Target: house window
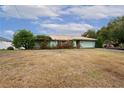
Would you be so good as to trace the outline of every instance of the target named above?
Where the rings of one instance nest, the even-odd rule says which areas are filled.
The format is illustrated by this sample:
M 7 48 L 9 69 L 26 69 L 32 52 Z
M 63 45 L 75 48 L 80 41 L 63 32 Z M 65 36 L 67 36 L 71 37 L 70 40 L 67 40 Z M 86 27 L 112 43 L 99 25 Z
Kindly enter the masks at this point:
M 58 46 L 60 48 L 68 48 L 72 47 L 72 41 L 59 41 Z

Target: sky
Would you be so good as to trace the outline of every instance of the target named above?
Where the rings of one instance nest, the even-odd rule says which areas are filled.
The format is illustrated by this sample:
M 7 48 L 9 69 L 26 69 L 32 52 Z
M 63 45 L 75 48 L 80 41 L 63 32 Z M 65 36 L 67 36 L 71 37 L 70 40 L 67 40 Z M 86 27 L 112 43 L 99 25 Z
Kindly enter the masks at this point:
M 18 30 L 22 29 L 26 29 L 32 31 L 33 34 L 38 35 L 36 34 L 55 35 L 61 35 L 80 36 L 85 32 L 90 29 L 94 29 L 97 30 L 101 28 L 102 27 L 107 25 L 109 21 L 119 16 L 123 16 L 124 14 L 124 6 L 111 5 L 109 6 L 98 5 L 94 6 L 88 6 L 84 5 L 84 6 L 77 5 L 71 6 L 73 5 L 61 5 L 55 6 L 51 5 L 43 6 L 44 5 L 40 6 L 33 5 L 35 6 L 29 5 L 25 6 L 19 5 L 13 5 L 9 6 L 0 6 L 0 36 L 10 39 L 12 39 L 13 34 Z

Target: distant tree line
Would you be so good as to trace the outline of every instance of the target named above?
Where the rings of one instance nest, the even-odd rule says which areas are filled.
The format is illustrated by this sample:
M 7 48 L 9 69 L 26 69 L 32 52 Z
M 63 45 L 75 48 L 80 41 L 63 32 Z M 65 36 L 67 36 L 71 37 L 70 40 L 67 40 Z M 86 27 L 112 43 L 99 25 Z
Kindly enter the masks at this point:
M 124 47 L 124 16 L 120 17 L 117 17 L 117 18 L 110 21 L 107 25 L 108 26 L 103 27 L 99 30 L 97 31 L 90 29 L 92 30 L 89 30 L 82 35 L 82 36 L 91 38 L 95 38 L 97 39 L 96 43 L 96 47 L 104 47 L 104 44 L 109 46 L 110 47 Z

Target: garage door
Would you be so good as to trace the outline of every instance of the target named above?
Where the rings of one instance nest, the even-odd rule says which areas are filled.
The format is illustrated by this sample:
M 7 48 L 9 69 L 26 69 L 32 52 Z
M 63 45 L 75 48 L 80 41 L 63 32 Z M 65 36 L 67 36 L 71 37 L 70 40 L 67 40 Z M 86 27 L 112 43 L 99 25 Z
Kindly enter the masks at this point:
M 80 41 L 80 48 L 95 48 L 95 41 Z

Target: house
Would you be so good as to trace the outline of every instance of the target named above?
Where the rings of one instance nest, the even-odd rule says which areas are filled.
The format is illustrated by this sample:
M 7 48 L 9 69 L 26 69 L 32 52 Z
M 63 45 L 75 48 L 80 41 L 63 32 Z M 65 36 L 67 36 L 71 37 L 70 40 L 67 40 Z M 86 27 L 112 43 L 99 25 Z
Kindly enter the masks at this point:
M 11 46 L 12 46 L 12 44 L 11 40 L 5 39 L 7 38 L 0 37 L 0 49 L 6 49 Z
M 50 36 L 51 39 L 50 40 L 46 40 L 45 42 L 47 43 L 46 47 L 49 48 L 95 48 L 95 45 L 96 39 L 83 37 L 79 36 Z M 35 40 L 35 49 L 39 49 L 42 45 L 42 41 L 43 42 L 45 41 L 43 40 Z

